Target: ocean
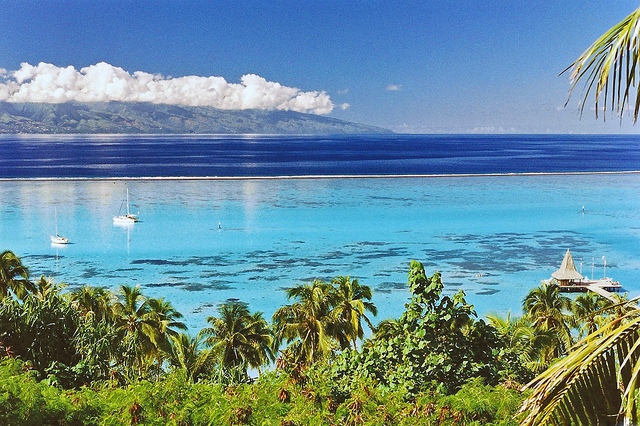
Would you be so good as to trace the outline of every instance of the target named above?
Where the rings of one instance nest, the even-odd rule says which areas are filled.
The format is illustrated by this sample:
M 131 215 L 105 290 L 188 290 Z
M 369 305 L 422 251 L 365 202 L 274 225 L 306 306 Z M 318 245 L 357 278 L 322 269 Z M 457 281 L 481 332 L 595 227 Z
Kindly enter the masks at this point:
M 527 136 L 481 135 L 398 135 L 331 136 L 197 135 L 175 136 L 171 135 L 0 135 L 0 178 L 47 178 L 184 177 L 332 176 L 341 175 L 414 175 L 623 171 L 640 169 L 640 137 L 633 135 L 599 136 L 577 135 L 537 135 Z
M 184 315 L 193 335 L 222 302 L 240 300 L 269 317 L 286 302 L 285 289 L 299 283 L 347 274 L 372 288 L 379 313 L 375 321 L 400 316 L 409 297 L 406 276 L 411 259 L 422 261 L 429 273 L 441 271 L 447 295 L 463 289 L 480 316 L 490 312 L 519 314 L 523 296 L 558 268 L 566 249 L 571 248 L 577 268 L 589 277 L 600 278 L 605 274 L 619 281 L 632 297 L 640 294 L 640 174 L 622 172 L 640 171 L 640 136 L 437 136 L 407 135 L 319 137 L 315 136 L 53 136 L 13 135 L 0 137 L 0 250 L 10 249 L 20 256 L 34 277 L 48 276 L 73 288 L 86 284 L 115 288 L 123 284 L 140 285 L 148 296 L 167 298 Z M 141 221 L 130 227 L 115 227 L 111 219 L 121 211 L 128 187 L 132 211 L 140 214 Z M 58 232 L 71 240 L 68 246 L 51 245 L 49 236 L 55 233 L 57 211 Z

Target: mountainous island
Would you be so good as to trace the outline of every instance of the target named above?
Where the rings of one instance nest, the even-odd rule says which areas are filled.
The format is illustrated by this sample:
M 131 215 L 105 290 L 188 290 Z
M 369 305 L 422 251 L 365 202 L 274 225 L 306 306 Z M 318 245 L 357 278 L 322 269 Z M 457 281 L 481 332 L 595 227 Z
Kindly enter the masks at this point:
M 386 129 L 358 124 L 327 117 L 290 111 L 264 110 L 223 110 L 210 107 L 195 107 L 133 102 L 111 102 L 82 103 L 74 102 L 53 104 L 49 103 L 16 103 L 0 102 L 0 134 L 35 133 L 51 134 L 62 133 L 80 133 L 85 134 L 100 133 L 191 134 L 240 134 L 249 133 L 272 134 L 368 134 L 393 133 Z

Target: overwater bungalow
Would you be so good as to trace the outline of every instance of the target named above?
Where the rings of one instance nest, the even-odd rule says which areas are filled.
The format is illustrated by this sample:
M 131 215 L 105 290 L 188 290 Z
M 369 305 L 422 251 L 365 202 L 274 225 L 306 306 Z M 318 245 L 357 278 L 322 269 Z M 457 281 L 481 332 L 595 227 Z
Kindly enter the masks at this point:
M 548 282 L 555 285 L 559 286 L 561 291 L 566 291 L 570 292 L 574 291 L 581 292 L 596 288 L 602 289 L 608 291 L 619 291 L 622 287 L 618 282 L 606 277 L 598 280 L 585 278 L 578 272 L 575 266 L 570 249 L 567 250 L 559 269 L 552 273 L 551 278 Z

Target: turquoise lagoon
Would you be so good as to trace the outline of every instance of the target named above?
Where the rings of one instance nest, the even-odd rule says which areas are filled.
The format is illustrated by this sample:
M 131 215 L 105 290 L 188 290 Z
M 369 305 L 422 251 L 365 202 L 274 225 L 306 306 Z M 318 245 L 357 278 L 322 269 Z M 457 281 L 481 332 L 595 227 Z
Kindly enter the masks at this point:
M 0 181 L 0 250 L 10 249 L 21 257 L 34 278 L 44 274 L 73 288 L 86 284 L 114 289 L 123 284 L 140 285 L 148 296 L 167 298 L 184 315 L 192 333 L 200 329 L 219 304 L 237 299 L 270 317 L 277 308 L 287 303 L 285 288 L 317 278 L 326 280 L 346 274 L 373 288 L 379 314 L 375 321 L 400 315 L 409 297 L 405 276 L 412 258 L 423 262 L 428 272 L 441 271 L 447 295 L 463 289 L 480 316 L 490 312 L 519 312 L 523 296 L 557 269 L 567 248 L 571 248 L 578 269 L 588 276 L 603 277 L 605 255 L 607 275 L 619 281 L 632 297 L 640 294 L 640 174 L 524 175 L 455 177 L 193 180 L 104 180 Z M 121 207 L 126 187 L 131 191 L 131 211 L 140 213 L 141 222 L 129 227 L 114 226 L 112 219 Z M 59 233 L 71 239 L 68 246 L 53 246 L 48 237 L 55 232 L 55 209 L 57 209 Z

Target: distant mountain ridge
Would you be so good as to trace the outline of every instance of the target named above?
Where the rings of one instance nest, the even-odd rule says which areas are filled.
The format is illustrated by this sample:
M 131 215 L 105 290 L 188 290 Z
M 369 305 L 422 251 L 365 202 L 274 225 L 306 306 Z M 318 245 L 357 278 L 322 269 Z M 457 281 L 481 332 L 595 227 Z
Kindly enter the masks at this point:
M 194 107 L 136 102 L 63 103 L 57 104 L 35 103 L 16 103 L 0 102 L 0 133 L 87 133 L 113 133 L 224 134 L 258 133 L 265 134 L 349 134 L 394 133 L 386 129 L 358 124 L 327 117 L 290 111 L 260 110 L 222 110 L 209 107 Z

